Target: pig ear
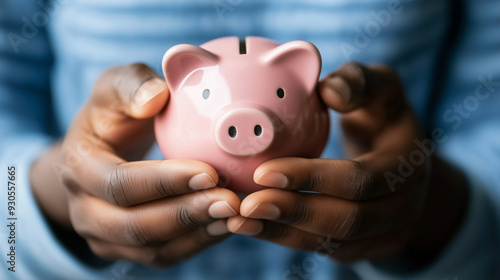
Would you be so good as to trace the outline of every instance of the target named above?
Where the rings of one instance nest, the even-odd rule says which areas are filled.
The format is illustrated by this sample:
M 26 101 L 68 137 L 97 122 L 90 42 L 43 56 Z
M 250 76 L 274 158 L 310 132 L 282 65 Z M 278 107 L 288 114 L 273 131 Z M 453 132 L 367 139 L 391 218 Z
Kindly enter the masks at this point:
M 317 48 L 312 44 L 305 41 L 293 41 L 281 45 L 264 54 L 263 58 L 264 63 L 278 65 L 281 67 L 285 67 L 293 73 L 295 79 L 299 79 L 305 86 L 308 93 L 312 93 L 313 92 L 319 77 L 321 66 L 321 57 Z
M 182 45 L 177 45 L 169 49 L 165 54 L 162 62 L 164 75 L 171 92 L 176 93 L 183 81 L 190 73 L 200 68 L 212 66 L 217 64 L 219 60 L 218 56 L 200 47 L 187 44 L 180 44 Z

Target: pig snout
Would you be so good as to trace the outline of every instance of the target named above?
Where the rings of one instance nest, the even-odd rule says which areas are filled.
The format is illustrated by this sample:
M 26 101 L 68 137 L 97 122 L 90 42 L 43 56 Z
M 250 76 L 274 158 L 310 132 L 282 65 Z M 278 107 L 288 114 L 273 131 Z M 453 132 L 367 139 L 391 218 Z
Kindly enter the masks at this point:
M 237 108 L 225 111 L 218 119 L 215 129 L 216 140 L 218 145 L 225 151 L 233 155 L 244 156 L 256 155 L 266 150 L 272 143 L 275 136 L 275 131 L 272 120 L 269 115 L 258 109 L 254 108 Z

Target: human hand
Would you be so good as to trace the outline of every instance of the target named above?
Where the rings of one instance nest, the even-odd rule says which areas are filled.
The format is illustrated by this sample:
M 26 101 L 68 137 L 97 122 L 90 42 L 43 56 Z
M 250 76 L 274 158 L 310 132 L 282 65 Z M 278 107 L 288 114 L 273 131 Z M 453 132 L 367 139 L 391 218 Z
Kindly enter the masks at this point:
M 320 95 L 327 105 L 342 114 L 341 119 L 348 159 L 318 159 L 282 158 L 269 161 L 261 165 L 254 173 L 254 182 L 271 188 L 250 194 L 241 202 L 240 215 L 228 219 L 228 227 L 231 232 L 253 236 L 296 249 L 325 253 L 336 260 L 347 263 L 364 259 L 377 260 L 403 256 L 405 260 L 418 263 L 430 260 L 443 248 L 456 230 L 464 213 L 466 189 L 462 174 L 434 155 L 434 143 L 427 139 L 415 115 L 405 98 L 403 87 L 395 72 L 384 66 L 365 66 L 349 63 L 325 78 L 319 85 Z M 441 206 L 446 200 L 446 207 Z
M 62 142 L 56 145 L 46 154 L 34 163 L 31 172 L 32 187 L 40 205 L 48 217 L 60 225 L 71 227 L 86 240 L 90 248 L 96 255 L 105 259 L 126 259 L 154 266 L 167 266 L 178 262 L 229 236 L 225 219 L 236 214 L 240 201 L 237 195 L 226 189 L 216 187 L 218 176 L 215 170 L 207 164 L 192 160 L 174 160 L 140 161 L 154 142 L 153 118 L 166 104 L 169 94 L 167 86 L 150 68 L 142 64 L 134 64 L 126 66 L 113 68 L 104 73 L 97 82 L 90 99 L 75 119 Z

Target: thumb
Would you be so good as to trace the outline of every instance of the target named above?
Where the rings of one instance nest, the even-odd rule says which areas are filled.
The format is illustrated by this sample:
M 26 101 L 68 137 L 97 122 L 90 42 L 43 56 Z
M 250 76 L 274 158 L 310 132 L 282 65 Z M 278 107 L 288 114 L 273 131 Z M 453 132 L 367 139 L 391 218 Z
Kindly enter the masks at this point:
M 90 99 L 73 125 L 78 134 L 84 133 L 88 136 L 79 135 L 79 139 L 94 139 L 95 143 L 101 143 L 100 147 L 107 147 L 122 157 L 129 159 L 141 158 L 144 152 L 148 150 L 154 139 L 153 121 L 152 117 L 161 111 L 165 106 L 169 96 L 169 92 L 166 82 L 159 78 L 153 70 L 144 64 L 137 63 L 113 68 L 105 72 L 97 81 Z
M 130 64 L 130 65 L 115 67 L 105 72 L 97 82 L 92 96 L 90 102 L 92 105 L 114 111 L 119 114 L 123 114 L 124 117 L 130 117 L 136 119 L 143 119 L 150 118 L 157 114 L 165 105 L 168 99 L 169 95 L 168 87 L 165 81 L 158 76 L 149 66 L 141 63 Z
M 367 66 L 360 64 L 351 62 L 345 64 L 336 71 L 330 74 L 321 81 L 319 85 L 320 94 L 325 103 L 333 109 L 339 112 L 346 113 L 365 107 L 371 107 L 375 103 L 380 103 L 381 100 L 389 101 L 400 109 L 405 109 L 406 105 L 403 87 L 396 72 L 386 66 L 380 65 L 373 65 Z
M 354 63 L 348 63 L 322 80 L 319 86 L 320 95 L 326 104 L 333 109 L 342 113 L 341 120 L 341 125 L 344 133 L 347 152 L 351 156 L 360 155 L 371 150 L 380 143 L 393 149 L 407 143 L 403 139 L 415 137 L 420 130 L 418 121 L 405 97 L 403 86 L 395 71 L 386 66 L 378 65 L 366 66 Z

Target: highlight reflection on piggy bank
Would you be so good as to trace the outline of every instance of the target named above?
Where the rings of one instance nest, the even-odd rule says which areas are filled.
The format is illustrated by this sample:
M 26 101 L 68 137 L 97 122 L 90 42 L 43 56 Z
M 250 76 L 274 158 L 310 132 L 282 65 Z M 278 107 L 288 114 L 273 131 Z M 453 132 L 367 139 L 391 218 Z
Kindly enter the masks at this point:
M 264 188 L 253 181 L 253 173 L 258 166 L 266 161 L 281 157 L 319 157 L 327 141 L 329 129 L 329 118 L 327 110 L 319 99 L 316 90 L 321 64 L 321 58 L 315 46 L 305 41 L 295 41 L 280 45 L 273 41 L 258 37 L 247 37 L 243 43 L 236 37 L 227 37 L 209 41 L 199 47 L 185 44 L 174 46 L 166 52 L 163 61 L 163 71 L 171 92 L 169 103 L 155 120 L 155 133 L 160 148 L 166 159 L 183 158 L 195 159 L 208 163 L 219 172 L 219 186 L 226 187 L 238 193 L 247 194 Z

